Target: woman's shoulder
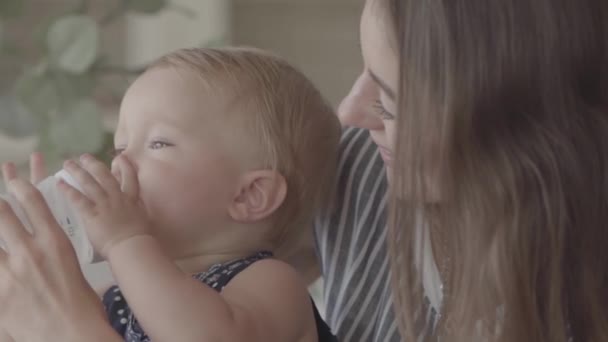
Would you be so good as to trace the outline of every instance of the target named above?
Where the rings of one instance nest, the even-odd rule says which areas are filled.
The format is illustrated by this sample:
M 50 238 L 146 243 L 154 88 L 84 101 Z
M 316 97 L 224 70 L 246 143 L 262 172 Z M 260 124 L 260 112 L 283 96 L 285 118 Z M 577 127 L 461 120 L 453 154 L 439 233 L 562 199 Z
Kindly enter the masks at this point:
M 377 146 L 373 141 L 368 130 L 357 128 L 345 128 L 342 135 L 339 152 L 339 161 L 338 168 L 336 201 L 340 204 L 351 199 L 356 196 L 358 200 L 368 201 L 371 197 L 376 200 L 381 200 L 385 197 L 387 189 L 385 165 L 379 153 Z
M 346 128 L 343 132 L 340 147 L 338 167 L 334 195 L 330 205 L 316 217 L 315 226 L 318 235 L 330 231 L 331 235 L 344 229 L 356 234 L 353 230 L 358 222 L 371 222 L 366 226 L 384 224 L 384 212 L 386 205 L 387 183 L 385 166 L 376 146 L 367 130 L 356 128 Z M 337 234 L 343 238 L 344 234 Z
M 368 130 L 354 127 L 345 127 L 342 133 L 339 152 L 340 154 L 340 168 L 343 169 L 347 168 L 353 164 L 357 159 L 364 164 L 377 164 L 381 170 L 384 167 L 381 159 L 379 156 L 377 147 L 373 141 Z
M 325 316 L 329 325 L 337 335 L 339 340 L 352 340 L 359 336 L 366 340 L 371 340 L 370 329 L 375 330 L 375 340 L 388 341 L 398 340 L 395 335 L 388 277 L 388 259 L 386 241 L 387 178 L 384 163 L 368 131 L 355 128 L 346 128 L 343 133 L 341 144 L 337 183 L 333 204 L 318 216 L 315 221 L 315 241 L 323 278 L 326 309 Z

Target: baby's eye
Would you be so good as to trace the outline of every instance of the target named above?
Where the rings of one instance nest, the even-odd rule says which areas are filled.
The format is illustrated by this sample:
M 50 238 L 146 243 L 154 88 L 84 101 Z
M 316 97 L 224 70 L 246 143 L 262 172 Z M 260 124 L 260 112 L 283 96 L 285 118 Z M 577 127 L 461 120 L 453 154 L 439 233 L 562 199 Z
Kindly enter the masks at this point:
M 125 148 L 120 147 L 122 148 L 111 148 L 108 152 L 109 157 L 113 158 L 112 159 L 123 153 L 125 149 Z
M 154 150 L 163 148 L 168 147 L 173 145 L 170 144 L 165 142 L 159 141 L 154 141 L 150 143 L 149 148 Z

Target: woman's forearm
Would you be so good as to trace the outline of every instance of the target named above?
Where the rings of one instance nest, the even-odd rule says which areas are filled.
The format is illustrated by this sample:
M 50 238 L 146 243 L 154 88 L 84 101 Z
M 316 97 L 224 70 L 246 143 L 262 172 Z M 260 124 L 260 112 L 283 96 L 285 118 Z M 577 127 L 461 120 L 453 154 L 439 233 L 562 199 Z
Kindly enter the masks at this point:
M 0 342 L 14 342 L 14 341 L 6 332 L 1 329 L 0 330 Z
M 65 329 L 65 335 L 59 340 L 67 342 L 79 342 L 83 341 L 96 342 L 123 342 L 124 340 L 108 323 L 105 319 L 94 320 L 96 321 L 82 322 L 74 323 L 75 329 Z

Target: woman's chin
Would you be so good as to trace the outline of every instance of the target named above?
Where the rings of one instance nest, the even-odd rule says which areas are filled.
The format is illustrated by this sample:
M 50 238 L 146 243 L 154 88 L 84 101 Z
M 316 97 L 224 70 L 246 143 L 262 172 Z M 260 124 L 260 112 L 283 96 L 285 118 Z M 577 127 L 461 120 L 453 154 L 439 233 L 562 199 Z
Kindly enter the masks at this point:
M 393 181 L 393 171 L 391 166 L 387 165 L 385 165 L 387 178 L 387 182 L 389 186 L 392 185 Z

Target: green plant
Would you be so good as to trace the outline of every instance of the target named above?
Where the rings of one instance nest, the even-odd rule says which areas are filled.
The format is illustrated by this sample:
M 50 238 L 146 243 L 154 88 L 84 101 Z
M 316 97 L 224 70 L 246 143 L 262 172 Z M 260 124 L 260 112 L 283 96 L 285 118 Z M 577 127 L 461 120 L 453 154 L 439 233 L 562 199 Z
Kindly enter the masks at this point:
M 112 142 L 112 136 L 104 128 L 99 100 L 99 90 L 106 83 L 112 83 L 107 87 L 119 97 L 130 79 L 142 70 L 131 70 L 109 64 L 99 48 L 101 35 L 104 29 L 118 18 L 128 12 L 151 14 L 171 8 L 178 9 L 183 13 L 190 14 L 187 9 L 179 8 L 165 0 L 121 0 L 105 3 L 113 5 L 105 11 L 105 15 L 97 16 L 90 14 L 90 0 L 78 0 L 75 6 L 63 9 L 61 15 L 38 20 L 37 28 L 28 28 L 28 40 L 34 43 L 40 41 L 33 55 L 12 39 L 3 25 L 26 17 L 29 13 L 27 0 L 0 0 L 0 61 L 10 61 L 17 69 L 17 75 L 7 91 L 16 99 L 21 113 L 32 117 L 34 133 L 39 137 L 39 150 L 43 152 L 52 165 L 62 160 L 84 152 L 94 153 L 105 158 L 103 152 Z M 7 134 L 16 133 L 5 127 L 0 127 Z

